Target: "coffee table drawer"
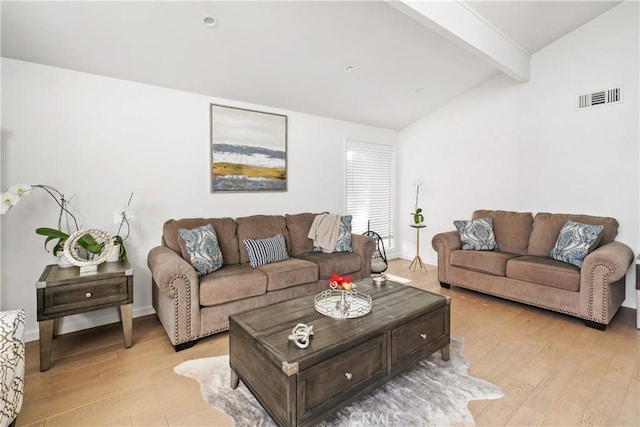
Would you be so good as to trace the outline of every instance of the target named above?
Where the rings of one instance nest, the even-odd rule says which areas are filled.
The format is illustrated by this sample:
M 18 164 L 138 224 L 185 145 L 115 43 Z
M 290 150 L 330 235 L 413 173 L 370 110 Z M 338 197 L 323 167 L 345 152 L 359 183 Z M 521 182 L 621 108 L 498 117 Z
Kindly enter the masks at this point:
M 298 378 L 298 414 L 302 417 L 315 410 L 322 411 L 326 408 L 332 407 L 348 398 L 352 397 L 356 390 L 360 390 L 382 378 L 386 375 L 386 338 L 384 334 L 367 342 L 335 356 L 299 373 Z
M 392 365 L 406 358 L 421 357 L 424 352 L 432 353 L 432 345 L 445 337 L 445 310 L 442 309 L 422 316 L 406 324 L 392 330 Z

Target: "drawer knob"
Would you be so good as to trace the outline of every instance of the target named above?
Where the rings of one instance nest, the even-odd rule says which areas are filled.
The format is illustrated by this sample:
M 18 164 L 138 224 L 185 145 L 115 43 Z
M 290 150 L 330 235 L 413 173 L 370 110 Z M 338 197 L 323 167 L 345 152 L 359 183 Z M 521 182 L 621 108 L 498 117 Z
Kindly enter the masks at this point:
M 347 380 L 351 380 L 352 378 L 352 373 L 348 372 L 347 373 L 346 371 L 345 376 Z
M 92 297 L 92 293 L 91 292 L 87 292 L 85 295 L 86 298 L 90 298 Z
M 421 336 L 420 337 L 424 340 L 428 339 L 427 338 L 427 334 L 423 333 L 419 335 Z

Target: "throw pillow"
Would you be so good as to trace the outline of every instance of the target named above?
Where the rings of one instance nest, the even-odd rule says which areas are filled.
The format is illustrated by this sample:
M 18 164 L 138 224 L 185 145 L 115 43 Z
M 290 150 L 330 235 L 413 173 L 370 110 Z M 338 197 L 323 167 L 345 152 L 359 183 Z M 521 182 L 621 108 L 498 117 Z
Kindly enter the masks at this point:
M 568 220 L 561 229 L 555 245 L 549 254 L 552 258 L 575 266 L 581 268 L 584 260 L 590 250 L 594 248 L 601 236 L 604 228 L 602 225 L 593 225 L 580 223 Z
M 282 234 L 279 233 L 272 237 L 260 239 L 244 239 L 243 241 L 247 251 L 250 267 L 255 268 L 267 264 L 282 261 L 289 259 L 286 246 L 285 240 Z
M 341 217 L 341 219 L 338 236 L 336 247 L 336 252 L 352 252 L 351 245 L 351 234 L 352 226 L 351 228 L 352 216 L 350 215 L 346 215 Z
M 497 250 L 498 248 L 493 229 L 492 217 L 487 217 L 469 221 L 465 220 L 458 220 L 453 223 L 458 230 L 462 244 L 462 250 Z
M 179 229 L 180 243 L 184 253 L 188 254 L 188 260 L 194 268 L 199 276 L 208 274 L 221 268 L 223 264 L 223 260 L 222 253 L 219 247 L 217 237 L 215 230 L 211 224 L 191 229 Z

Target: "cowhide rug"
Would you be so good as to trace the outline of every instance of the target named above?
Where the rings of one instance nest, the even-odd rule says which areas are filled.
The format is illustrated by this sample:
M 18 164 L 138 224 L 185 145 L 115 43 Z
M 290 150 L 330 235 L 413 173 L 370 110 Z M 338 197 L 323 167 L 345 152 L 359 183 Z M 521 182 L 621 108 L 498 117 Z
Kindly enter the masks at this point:
M 439 351 L 422 361 L 414 368 L 398 376 L 349 406 L 328 417 L 321 425 L 328 426 L 369 426 L 388 425 L 411 426 L 446 426 L 475 425 L 473 418 L 466 405 L 471 400 L 502 398 L 503 393 L 497 386 L 469 375 L 469 363 L 462 351 L 463 343 L 462 338 L 452 337 L 450 348 L 450 361 L 443 362 Z M 276 426 L 273 421 L 242 383 L 236 390 L 230 389 L 230 372 L 228 355 L 186 361 L 175 367 L 175 373 L 195 379 L 200 383 L 204 400 L 214 407 L 230 416 L 237 426 Z

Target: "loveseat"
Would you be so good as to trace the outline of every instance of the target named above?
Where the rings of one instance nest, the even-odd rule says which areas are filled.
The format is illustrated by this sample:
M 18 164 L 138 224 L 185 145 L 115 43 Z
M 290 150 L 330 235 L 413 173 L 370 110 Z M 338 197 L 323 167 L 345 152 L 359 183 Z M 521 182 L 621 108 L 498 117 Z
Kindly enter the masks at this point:
M 351 244 L 347 251 L 328 253 L 318 252 L 308 235 L 316 214 L 310 213 L 289 215 L 258 215 L 236 218 L 197 218 L 166 221 L 163 226 L 162 244 L 149 252 L 148 263 L 152 276 L 152 290 L 153 306 L 171 342 L 177 351 L 189 347 L 199 339 L 229 329 L 229 315 L 249 309 L 323 290 L 328 287 L 329 279 L 333 273 L 353 276 L 354 280 L 370 277 L 372 254 L 374 250 L 373 238 L 349 233 Z M 180 229 L 191 230 L 211 224 L 214 228 L 222 258 L 222 267 L 208 274 L 199 276 L 192 264 L 179 234 Z M 266 241 L 280 234 L 284 239 L 288 259 L 252 267 L 244 239 Z
M 472 221 L 490 217 L 498 250 L 464 250 L 460 230 L 446 232 L 433 235 L 432 244 L 438 255 L 438 279 L 443 287 L 448 288 L 452 285 L 563 313 L 583 319 L 588 326 L 604 330 L 625 299 L 625 275 L 633 259 L 633 252 L 628 246 L 614 240 L 618 232 L 618 222 L 613 218 L 582 215 L 542 213 L 516 212 L 489 210 L 476 210 L 472 216 Z M 550 257 L 551 250 L 558 247 L 558 237 L 568 221 L 581 224 L 602 225 L 602 230 L 591 249 L 584 258 L 580 267 Z

